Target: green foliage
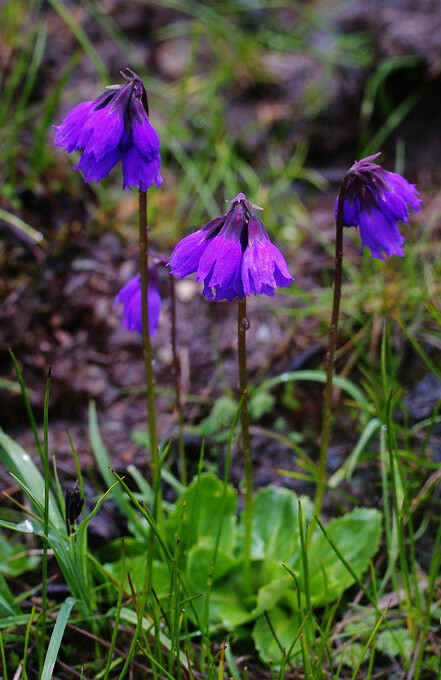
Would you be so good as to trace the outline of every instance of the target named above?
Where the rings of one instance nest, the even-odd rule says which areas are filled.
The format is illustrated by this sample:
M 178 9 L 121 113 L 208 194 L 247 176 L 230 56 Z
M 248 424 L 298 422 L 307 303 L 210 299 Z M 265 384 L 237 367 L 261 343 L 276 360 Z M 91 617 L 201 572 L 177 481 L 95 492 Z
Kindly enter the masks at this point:
M 308 579 L 304 573 L 300 535 L 299 502 L 305 519 L 311 518 L 312 506 L 308 498 L 298 498 L 294 492 L 285 488 L 268 487 L 258 491 L 253 504 L 252 563 L 252 584 L 245 584 L 243 580 L 243 521 L 236 522 L 237 503 L 236 492 L 213 475 L 204 474 L 197 477 L 180 496 L 174 509 L 165 520 L 162 530 L 172 554 L 179 534 L 179 565 L 190 597 L 197 597 L 193 600 L 194 610 L 188 614 L 196 622 L 208 615 L 210 622 L 232 631 L 254 620 L 252 635 L 262 659 L 282 661 L 277 639 L 288 649 L 305 614 L 308 600 L 316 606 L 323 606 L 339 597 L 355 580 L 318 528 L 307 545 Z M 329 535 L 348 561 L 354 573 L 359 576 L 367 569 L 370 558 L 377 552 L 381 530 L 381 514 L 375 509 L 359 508 L 340 518 L 331 521 L 327 528 Z M 166 612 L 172 574 L 170 564 L 161 560 L 158 552 L 153 566 L 152 577 L 153 586 Z M 126 564 L 134 582 L 141 588 L 145 562 L 141 546 L 138 542 L 133 548 L 140 554 L 126 556 Z M 106 568 L 117 576 L 122 568 L 119 562 L 106 564 Z M 282 567 L 286 563 L 296 574 L 296 582 Z M 274 630 L 269 627 L 264 614 L 268 615 Z M 297 654 L 301 648 L 297 644 L 291 652 Z M 310 638 L 313 629 L 308 626 Z
M 87 525 L 98 511 L 107 493 L 101 497 L 90 514 L 79 525 L 75 534 L 67 536 L 63 514 L 64 510 L 60 505 L 59 499 L 49 493 L 49 504 L 48 533 L 44 533 L 44 507 L 45 487 L 43 477 L 29 455 L 15 442 L 0 430 L 0 462 L 9 470 L 32 505 L 33 511 L 25 520 L 17 523 L 0 520 L 0 526 L 20 533 L 31 534 L 45 539 L 54 553 L 55 557 L 80 611 L 86 615 L 90 615 L 94 604 L 94 598 L 90 580 L 90 572 L 87 557 Z
M 50 680 L 53 676 L 53 671 L 58 655 L 62 639 L 69 617 L 70 613 L 75 602 L 74 598 L 67 598 L 61 606 L 55 623 L 47 650 L 41 675 L 41 680 Z
M 9 576 L 18 576 L 25 572 L 36 568 L 40 560 L 37 555 L 28 555 L 26 544 L 9 541 L 4 535 L 0 534 L 0 571 Z

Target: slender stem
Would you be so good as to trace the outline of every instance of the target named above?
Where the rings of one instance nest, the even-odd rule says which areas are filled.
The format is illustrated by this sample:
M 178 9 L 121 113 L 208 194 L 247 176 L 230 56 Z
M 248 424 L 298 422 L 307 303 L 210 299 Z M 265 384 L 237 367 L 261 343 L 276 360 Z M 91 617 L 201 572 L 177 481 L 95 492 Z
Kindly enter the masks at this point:
M 44 500 L 43 523 L 43 546 L 42 569 L 42 609 L 41 632 L 41 643 L 39 651 L 39 665 L 42 669 L 43 661 L 43 656 L 46 645 L 47 599 L 48 557 L 49 512 L 50 477 L 49 464 L 49 443 L 48 439 L 49 431 L 48 427 L 49 401 L 51 377 L 51 367 L 49 367 L 47 376 L 44 400 L 43 423 L 43 456 L 42 460 L 44 480 Z
M 343 245 L 344 202 L 348 183 L 350 176 L 348 172 L 344 178 L 341 185 L 338 200 L 336 224 L 335 263 L 335 271 L 333 300 L 326 366 L 326 383 L 324 391 L 324 396 L 321 439 L 317 475 L 317 482 L 314 505 L 314 514 L 317 518 L 321 512 L 326 481 L 327 461 L 330 433 L 330 420 L 332 399 L 335 353 L 338 335 L 338 326 L 340 306 L 342 277 Z
M 141 290 L 142 330 L 145 369 L 147 392 L 148 430 L 149 430 L 150 452 L 151 457 L 150 461 L 153 481 L 153 487 L 156 488 L 157 480 L 157 476 L 159 472 L 158 466 L 159 460 L 156 425 L 155 388 L 153 366 L 153 358 L 149 328 L 148 289 L 149 284 L 148 261 L 149 246 L 147 220 L 147 192 L 139 189 L 139 230 L 140 252 Z
M 180 373 L 180 364 L 177 347 L 176 314 L 176 304 L 175 281 L 173 275 L 170 274 L 171 321 L 171 340 L 173 359 L 173 372 L 176 402 L 176 409 L 178 421 L 178 449 L 180 468 L 180 477 L 182 484 L 187 485 L 187 475 L 185 451 L 183 431 L 183 414 L 181 388 Z
M 249 323 L 246 316 L 246 297 L 243 297 L 238 303 L 238 353 L 239 375 L 239 383 L 241 394 L 243 401 L 240 414 L 241 422 L 242 440 L 245 480 L 245 505 L 244 510 L 245 524 L 244 547 L 244 572 L 245 588 L 250 590 L 251 570 L 251 546 L 252 528 L 253 476 L 249 424 L 248 401 L 247 374 L 246 349 L 246 339 L 245 334 L 249 327 Z

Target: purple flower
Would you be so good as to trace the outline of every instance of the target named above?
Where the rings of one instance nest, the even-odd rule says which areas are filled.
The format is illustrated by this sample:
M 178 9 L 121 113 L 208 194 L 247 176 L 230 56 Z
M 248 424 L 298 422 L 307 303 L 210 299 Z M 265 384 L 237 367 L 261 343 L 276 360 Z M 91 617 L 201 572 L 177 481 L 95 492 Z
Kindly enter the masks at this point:
M 113 307 L 122 304 L 122 324 L 125 328 L 142 334 L 141 286 L 141 276 L 138 274 L 130 279 L 119 292 L 116 296 Z M 151 336 L 156 333 L 158 326 L 161 307 L 161 301 L 158 286 L 158 276 L 155 269 L 149 268 L 149 275 L 148 298 L 149 322 L 149 328 Z
M 64 147 L 68 153 L 82 149 L 81 159 L 74 169 L 81 169 L 87 182 L 104 179 L 121 158 L 123 169 L 123 189 L 134 186 L 144 191 L 153 184 L 159 186 L 162 182 L 160 171 L 161 160 L 159 138 L 156 131 L 149 121 L 147 97 L 143 83 L 134 72 L 127 69 L 131 76 L 122 75 L 128 80 L 126 84 L 113 86 L 94 101 L 85 101 L 73 108 L 60 125 L 56 126 L 55 145 Z
M 199 230 L 182 239 L 174 249 L 169 262 L 171 273 L 181 278 L 196 272 L 196 280 L 204 282 L 203 294 L 210 300 L 231 300 L 254 294 L 265 294 L 273 297 L 275 290 L 279 287 L 289 285 L 293 278 L 281 253 L 270 241 L 264 225 L 250 210 L 259 208 L 248 201 L 243 193 L 240 193 L 230 202 L 231 206 L 227 213 L 212 220 Z
M 347 181 L 344 202 L 343 226 L 349 227 L 354 226 L 359 227 L 362 241 L 362 247 L 369 247 L 373 258 L 385 259 L 383 253 L 388 256 L 394 255 L 405 256 L 402 248 L 405 239 L 401 234 L 398 227 L 398 221 L 407 222 L 409 217 L 409 205 L 418 213 L 420 201 L 415 185 L 409 183 L 399 174 L 386 171 L 380 166 L 373 162 L 380 154 L 379 153 L 356 162 L 348 172 L 346 176 Z M 337 199 L 334 211 L 337 215 L 338 199 Z

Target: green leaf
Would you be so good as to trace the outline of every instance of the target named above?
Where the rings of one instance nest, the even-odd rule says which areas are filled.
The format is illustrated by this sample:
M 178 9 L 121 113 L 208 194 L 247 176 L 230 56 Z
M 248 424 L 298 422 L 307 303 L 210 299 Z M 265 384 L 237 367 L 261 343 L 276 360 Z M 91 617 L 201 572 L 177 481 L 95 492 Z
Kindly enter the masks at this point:
M 194 600 L 193 604 L 199 617 L 203 618 L 206 608 L 206 598 L 210 598 L 209 616 L 213 623 L 222 622 L 226 627 L 230 626 L 233 619 L 241 623 L 249 619 L 249 611 L 243 607 L 239 588 L 235 587 L 234 570 L 239 562 L 229 554 L 218 549 L 216 556 L 216 562 L 213 568 L 213 561 L 215 550 L 213 546 L 199 544 L 192 547 L 188 553 L 186 575 L 190 590 L 196 595 L 202 595 Z M 212 585 L 210 590 L 208 582 L 210 574 L 212 574 Z M 242 569 L 239 576 L 242 577 Z
M 251 419 L 256 420 L 260 419 L 263 415 L 271 411 L 274 406 L 275 402 L 275 397 L 267 391 L 261 391 L 251 395 L 249 402 L 249 410 Z
M 356 575 L 361 576 L 368 566 L 370 558 L 377 552 L 381 533 L 381 514 L 377 509 L 358 508 L 340 518 L 330 521 L 326 528 L 326 532 L 350 565 Z M 337 599 L 343 591 L 354 583 L 354 579 L 333 549 L 322 533 L 315 533 L 308 547 L 309 579 L 309 586 L 311 602 L 316 605 L 322 605 Z M 304 586 L 304 579 L 300 569 L 301 563 L 300 556 L 294 566 L 300 573 L 300 587 Z
M 31 491 L 30 498 L 34 498 L 41 508 L 44 503 L 44 481 L 43 477 L 29 455 L 23 448 L 0 429 L 0 461 L 6 468 L 11 473 L 25 486 Z M 50 520 L 56 529 L 60 531 L 65 531 L 65 522 L 61 512 L 52 494 L 50 492 L 49 501 L 49 514 Z
M 51 680 L 53 671 L 67 622 L 72 608 L 75 603 L 74 598 L 68 597 L 63 603 L 60 608 L 52 633 L 45 659 L 41 675 L 41 680 Z
M 244 586 L 243 561 L 237 562 L 235 566 L 227 571 L 224 577 L 213 583 L 210 595 L 210 619 L 216 623 L 221 623 L 226 628 L 230 630 L 253 620 L 267 609 L 274 607 L 278 600 L 293 592 L 292 580 L 289 576 L 265 582 L 266 577 L 265 564 L 261 561 L 252 563 L 252 575 L 251 594 L 248 594 Z M 280 572 L 284 573 L 283 569 L 280 565 Z
M 2 573 L 0 573 L 0 613 L 2 618 L 8 616 L 13 616 L 19 614 L 20 610 L 14 603 L 14 599 L 11 593 Z
M 347 666 L 352 669 L 358 664 L 363 654 L 364 650 L 364 645 L 358 642 L 351 641 L 347 644 L 343 644 L 337 653 L 336 661 L 341 664 Z M 367 661 L 369 657 L 369 653 L 365 655 L 364 660 Z
M 230 555 L 235 547 L 237 531 L 235 514 L 237 503 L 237 492 L 229 485 L 224 495 L 225 484 L 212 474 L 204 474 L 195 478 L 179 498 L 173 511 L 166 522 L 166 529 L 172 543 L 174 543 L 174 536 L 181 526 L 181 548 L 183 552 L 200 543 L 215 547 L 220 530 L 219 550 Z
M 211 590 L 210 597 L 210 620 L 214 622 L 220 623 L 227 629 L 231 630 L 254 619 L 259 612 L 256 608 L 256 595 L 252 594 L 247 596 L 244 591 L 243 570 L 243 564 L 241 561 L 237 567 L 228 572 L 225 578 L 221 579 L 214 584 Z M 256 588 L 252 591 L 256 594 Z
M 274 606 L 266 613 L 274 630 L 277 641 L 265 615 L 259 617 L 254 626 L 252 636 L 257 649 L 262 660 L 267 662 L 272 659 L 276 664 L 282 662 L 282 652 L 280 648 L 288 649 L 296 636 L 303 617 L 296 611 L 297 597 L 293 592 L 289 592 L 285 586 L 285 590 L 281 592 L 278 601 L 274 602 Z M 294 646 L 291 657 L 297 655 L 301 649 L 299 639 Z
M 0 571 L 9 576 L 18 576 L 25 572 L 36 568 L 40 560 L 36 555 L 31 556 L 27 554 L 27 548 L 25 544 L 13 542 L 0 533 Z
M 406 628 L 394 628 L 393 631 L 385 629 L 379 632 L 376 638 L 376 648 L 389 656 L 399 656 L 402 658 L 409 658 L 410 655 L 414 648 L 414 643 L 410 634 Z
M 300 543 L 299 534 L 298 509 L 299 497 L 292 491 L 286 488 L 269 486 L 258 491 L 253 501 L 252 559 L 274 560 L 279 564 L 292 561 L 294 554 L 298 551 Z M 307 516 L 311 514 L 311 502 L 304 496 L 301 500 L 304 514 Z
M 209 416 L 202 421 L 199 426 L 199 432 L 201 436 L 205 437 L 213 435 L 223 430 L 229 429 L 237 411 L 238 405 L 236 401 L 230 397 L 225 395 L 216 400 L 216 401 Z
M 231 571 L 237 564 L 237 560 L 227 553 L 220 551 L 217 552 L 215 566 L 213 562 L 215 548 L 210 545 L 205 545 L 199 544 L 192 547 L 188 552 L 187 567 L 187 573 L 189 585 L 196 591 L 206 591 L 208 579 L 210 574 L 214 583 L 218 581 Z
M 146 568 L 146 556 L 147 546 L 145 546 L 144 553 L 140 555 L 125 556 L 125 562 L 126 574 L 129 574 L 137 592 L 142 592 Z M 170 587 L 170 568 L 164 563 L 154 559 L 152 566 L 152 585 L 159 599 L 165 598 L 169 599 Z M 107 563 L 103 565 L 105 569 L 113 575 L 119 581 L 121 577 L 121 561 Z M 126 575 L 125 588 L 130 591 L 129 581 Z

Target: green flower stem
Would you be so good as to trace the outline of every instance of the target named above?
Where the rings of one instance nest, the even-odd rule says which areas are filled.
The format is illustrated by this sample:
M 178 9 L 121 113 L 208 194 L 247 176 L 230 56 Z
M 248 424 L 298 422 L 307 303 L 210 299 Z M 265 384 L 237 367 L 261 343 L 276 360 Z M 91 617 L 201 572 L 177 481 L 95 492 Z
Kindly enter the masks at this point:
M 327 357 L 326 358 L 326 382 L 324 394 L 322 426 L 317 476 L 317 483 L 314 504 L 314 516 L 319 518 L 322 508 L 324 491 L 326 483 L 327 461 L 331 427 L 330 423 L 332 399 L 335 353 L 338 335 L 338 326 L 341 296 L 343 253 L 343 237 L 344 203 L 349 176 L 349 172 L 344 178 L 341 185 L 338 200 L 336 223 L 335 270 L 333 300 Z
M 180 468 L 180 479 L 183 485 L 187 486 L 187 474 L 185 452 L 183 430 L 183 413 L 180 374 L 180 365 L 177 347 L 176 314 L 176 302 L 175 281 L 173 275 L 170 275 L 171 320 L 171 340 L 173 360 L 173 372 L 176 403 L 176 409 L 178 421 L 178 449 Z
M 149 284 L 148 263 L 149 245 L 147 221 L 147 192 L 139 189 L 139 230 L 140 252 L 141 290 L 142 330 L 145 370 L 147 391 L 148 428 L 149 433 L 150 451 L 150 461 L 154 490 L 159 486 L 157 477 L 159 473 L 159 460 L 156 423 L 155 388 L 153 366 L 153 358 L 149 328 L 148 288 Z
M 251 555 L 253 486 L 253 476 L 251 452 L 248 404 L 247 371 L 246 352 L 246 339 L 245 334 L 249 327 L 249 323 L 246 316 L 246 297 L 243 297 L 238 303 L 238 348 L 239 382 L 240 390 L 243 401 L 240 414 L 242 437 L 242 443 L 245 478 L 245 503 L 244 512 L 245 524 L 244 547 L 244 574 L 245 588 L 250 590 L 251 582 Z

